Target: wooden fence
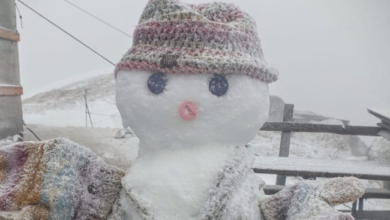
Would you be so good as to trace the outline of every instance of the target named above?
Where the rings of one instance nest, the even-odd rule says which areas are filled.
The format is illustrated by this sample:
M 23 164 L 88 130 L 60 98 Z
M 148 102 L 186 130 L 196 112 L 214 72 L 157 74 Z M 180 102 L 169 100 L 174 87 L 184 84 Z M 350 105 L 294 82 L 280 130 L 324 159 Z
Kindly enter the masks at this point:
M 318 177 L 355 176 L 362 179 L 389 180 L 390 176 L 390 164 L 370 166 L 366 160 L 365 170 L 363 170 L 358 162 L 352 165 L 354 172 L 345 172 L 338 170 L 325 170 L 332 165 L 327 163 L 336 163 L 330 160 L 326 161 L 320 166 L 316 166 L 318 161 L 314 166 L 310 167 L 310 159 L 300 159 L 301 161 L 306 160 L 309 162 L 302 162 L 301 170 L 297 167 L 288 165 L 295 163 L 293 158 L 282 159 L 289 156 L 290 143 L 292 132 L 328 133 L 343 135 L 374 136 L 383 136 L 384 128 L 390 129 L 388 121 L 382 121 L 378 127 L 339 125 L 316 124 L 304 123 L 294 123 L 293 120 L 294 105 L 289 104 L 285 104 L 283 122 L 268 122 L 259 130 L 264 131 L 278 131 L 282 132 L 281 137 L 279 155 L 280 159 L 274 158 L 264 158 L 264 160 L 271 159 L 268 161 L 262 161 L 258 164 L 255 163 L 253 170 L 257 173 L 277 174 L 276 186 L 267 185 L 264 190 L 266 194 L 274 194 L 283 188 L 286 183 L 286 175 L 295 176 Z M 367 189 L 364 196 L 359 199 L 359 210 L 357 210 L 357 201 L 354 202 L 351 212 L 357 219 L 390 219 L 390 211 L 363 211 L 363 205 L 364 199 L 390 199 L 390 191 L 383 189 Z M 302 167 L 306 168 L 308 165 L 310 169 L 302 169 Z M 351 167 L 347 161 L 346 165 Z M 340 166 L 340 163 L 334 166 Z M 261 160 L 263 158 L 257 158 Z

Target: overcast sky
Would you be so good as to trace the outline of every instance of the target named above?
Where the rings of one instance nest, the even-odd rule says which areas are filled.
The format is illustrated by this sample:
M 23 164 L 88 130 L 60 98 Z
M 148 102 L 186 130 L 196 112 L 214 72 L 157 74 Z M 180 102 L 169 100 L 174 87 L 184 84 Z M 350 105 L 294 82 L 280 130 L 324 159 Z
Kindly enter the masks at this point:
M 390 1 L 385 0 L 255 0 L 225 0 L 239 6 L 255 18 L 266 58 L 278 68 L 280 73 L 280 80 L 270 85 L 271 94 L 278 95 L 288 103 L 295 104 L 295 109 L 308 110 L 327 116 L 349 120 L 354 124 L 367 125 L 374 125 L 378 120 L 369 115 L 365 109 L 372 107 L 390 107 Z M 22 83 L 26 96 L 49 84 L 89 71 L 111 68 L 110 64 L 88 50 L 19 3 L 19 8 L 23 16 L 23 28 L 18 23 L 21 34 L 21 41 L 19 46 Z M 22 0 L 26 3 L 80 39 L 115 63 L 119 60 L 132 44 L 132 40 L 126 36 L 119 33 L 80 11 L 62 0 Z M 69 0 L 131 35 L 147 0 Z M 191 3 L 211 2 L 205 0 L 185 0 Z

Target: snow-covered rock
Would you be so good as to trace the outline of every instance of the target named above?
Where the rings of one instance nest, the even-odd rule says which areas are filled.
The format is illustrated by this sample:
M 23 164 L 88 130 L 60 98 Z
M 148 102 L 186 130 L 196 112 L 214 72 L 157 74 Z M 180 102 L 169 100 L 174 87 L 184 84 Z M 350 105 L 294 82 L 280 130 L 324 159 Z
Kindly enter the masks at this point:
M 387 140 L 383 138 L 376 138 L 372 144 L 371 145 L 369 150 L 368 155 L 370 159 L 371 160 L 387 162 L 390 162 L 390 142 Z

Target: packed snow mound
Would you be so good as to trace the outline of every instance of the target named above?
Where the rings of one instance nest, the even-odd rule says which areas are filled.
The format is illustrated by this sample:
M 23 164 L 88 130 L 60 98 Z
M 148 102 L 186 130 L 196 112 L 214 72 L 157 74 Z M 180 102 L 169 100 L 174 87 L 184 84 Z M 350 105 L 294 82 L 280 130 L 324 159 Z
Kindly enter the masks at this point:
M 386 162 L 390 162 L 390 142 L 387 140 L 383 138 L 376 138 L 370 147 L 368 154 L 369 159 L 372 160 Z
M 216 77 L 211 74 L 164 74 L 166 84 L 161 92 L 155 95 L 147 85 L 156 75 L 150 72 L 136 71 L 120 71 L 117 76 L 116 94 L 117 106 L 121 114 L 124 127 L 131 127 L 140 140 L 139 156 L 142 156 L 147 153 L 162 150 L 209 145 L 211 144 L 227 146 L 231 145 L 240 146 L 247 144 L 256 134 L 268 117 L 269 103 L 269 92 L 267 84 L 259 80 L 254 80 L 250 76 L 235 74 L 225 75 L 228 86 L 222 95 L 215 95 L 210 89 L 212 80 Z M 191 121 L 182 118 L 180 107 L 189 103 L 198 109 Z

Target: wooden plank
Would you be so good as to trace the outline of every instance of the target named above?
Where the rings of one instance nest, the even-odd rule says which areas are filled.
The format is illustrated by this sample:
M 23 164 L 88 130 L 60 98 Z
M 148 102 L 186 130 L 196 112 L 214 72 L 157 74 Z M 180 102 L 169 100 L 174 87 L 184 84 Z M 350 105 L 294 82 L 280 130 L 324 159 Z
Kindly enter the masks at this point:
M 13 86 L 0 86 L 0 96 L 4 96 L 23 95 L 23 87 Z
M 388 123 L 390 123 L 390 109 L 375 109 L 371 108 L 373 109 L 368 109 L 368 112 L 380 119 Z
M 376 124 L 380 127 L 381 127 L 390 131 L 390 123 L 383 122 L 381 123 Z
M 389 142 L 390 140 L 390 132 L 385 130 L 383 130 L 379 132 L 379 135 L 388 140 Z
M 364 211 L 357 211 L 354 217 L 357 219 L 367 219 L 384 220 L 389 220 L 390 218 L 390 211 L 383 211 L 379 210 L 371 211 L 366 210 Z
M 291 132 L 282 132 L 281 137 L 279 152 L 279 157 L 287 157 L 289 156 L 290 144 L 291 136 Z M 284 109 L 284 111 L 283 122 L 287 122 L 292 120 L 293 119 L 294 105 L 290 104 L 285 104 Z M 286 183 L 286 176 L 284 176 L 278 175 L 276 179 L 276 185 L 285 185 Z
M 378 134 L 381 129 L 380 127 L 355 126 L 346 126 L 338 125 L 316 124 L 306 123 L 272 122 L 268 122 L 259 130 L 266 131 L 273 131 L 296 132 L 301 132 L 324 133 L 330 133 L 344 135 L 351 135 L 372 136 L 379 136 Z
M 7 39 L 7 40 L 16 41 L 16 42 L 20 41 L 20 34 L 17 32 L 15 32 L 1 28 L 0 29 L 0 38 Z
M 365 194 L 361 197 L 363 198 L 368 199 L 390 199 L 390 190 L 385 189 L 369 188 L 365 190 Z
M 369 188 L 368 187 L 365 191 L 364 195 L 360 198 L 369 199 L 390 199 L 390 191 L 385 189 Z M 263 189 L 265 194 L 267 195 L 271 195 L 275 194 L 283 189 L 286 186 L 276 185 L 265 185 Z
M 354 176 L 361 179 L 382 180 L 390 180 L 390 163 L 384 163 L 373 161 L 359 161 L 337 160 L 317 159 L 282 157 L 257 157 L 252 167 L 255 173 L 276 174 L 290 176 L 301 176 L 324 177 L 333 177 Z

